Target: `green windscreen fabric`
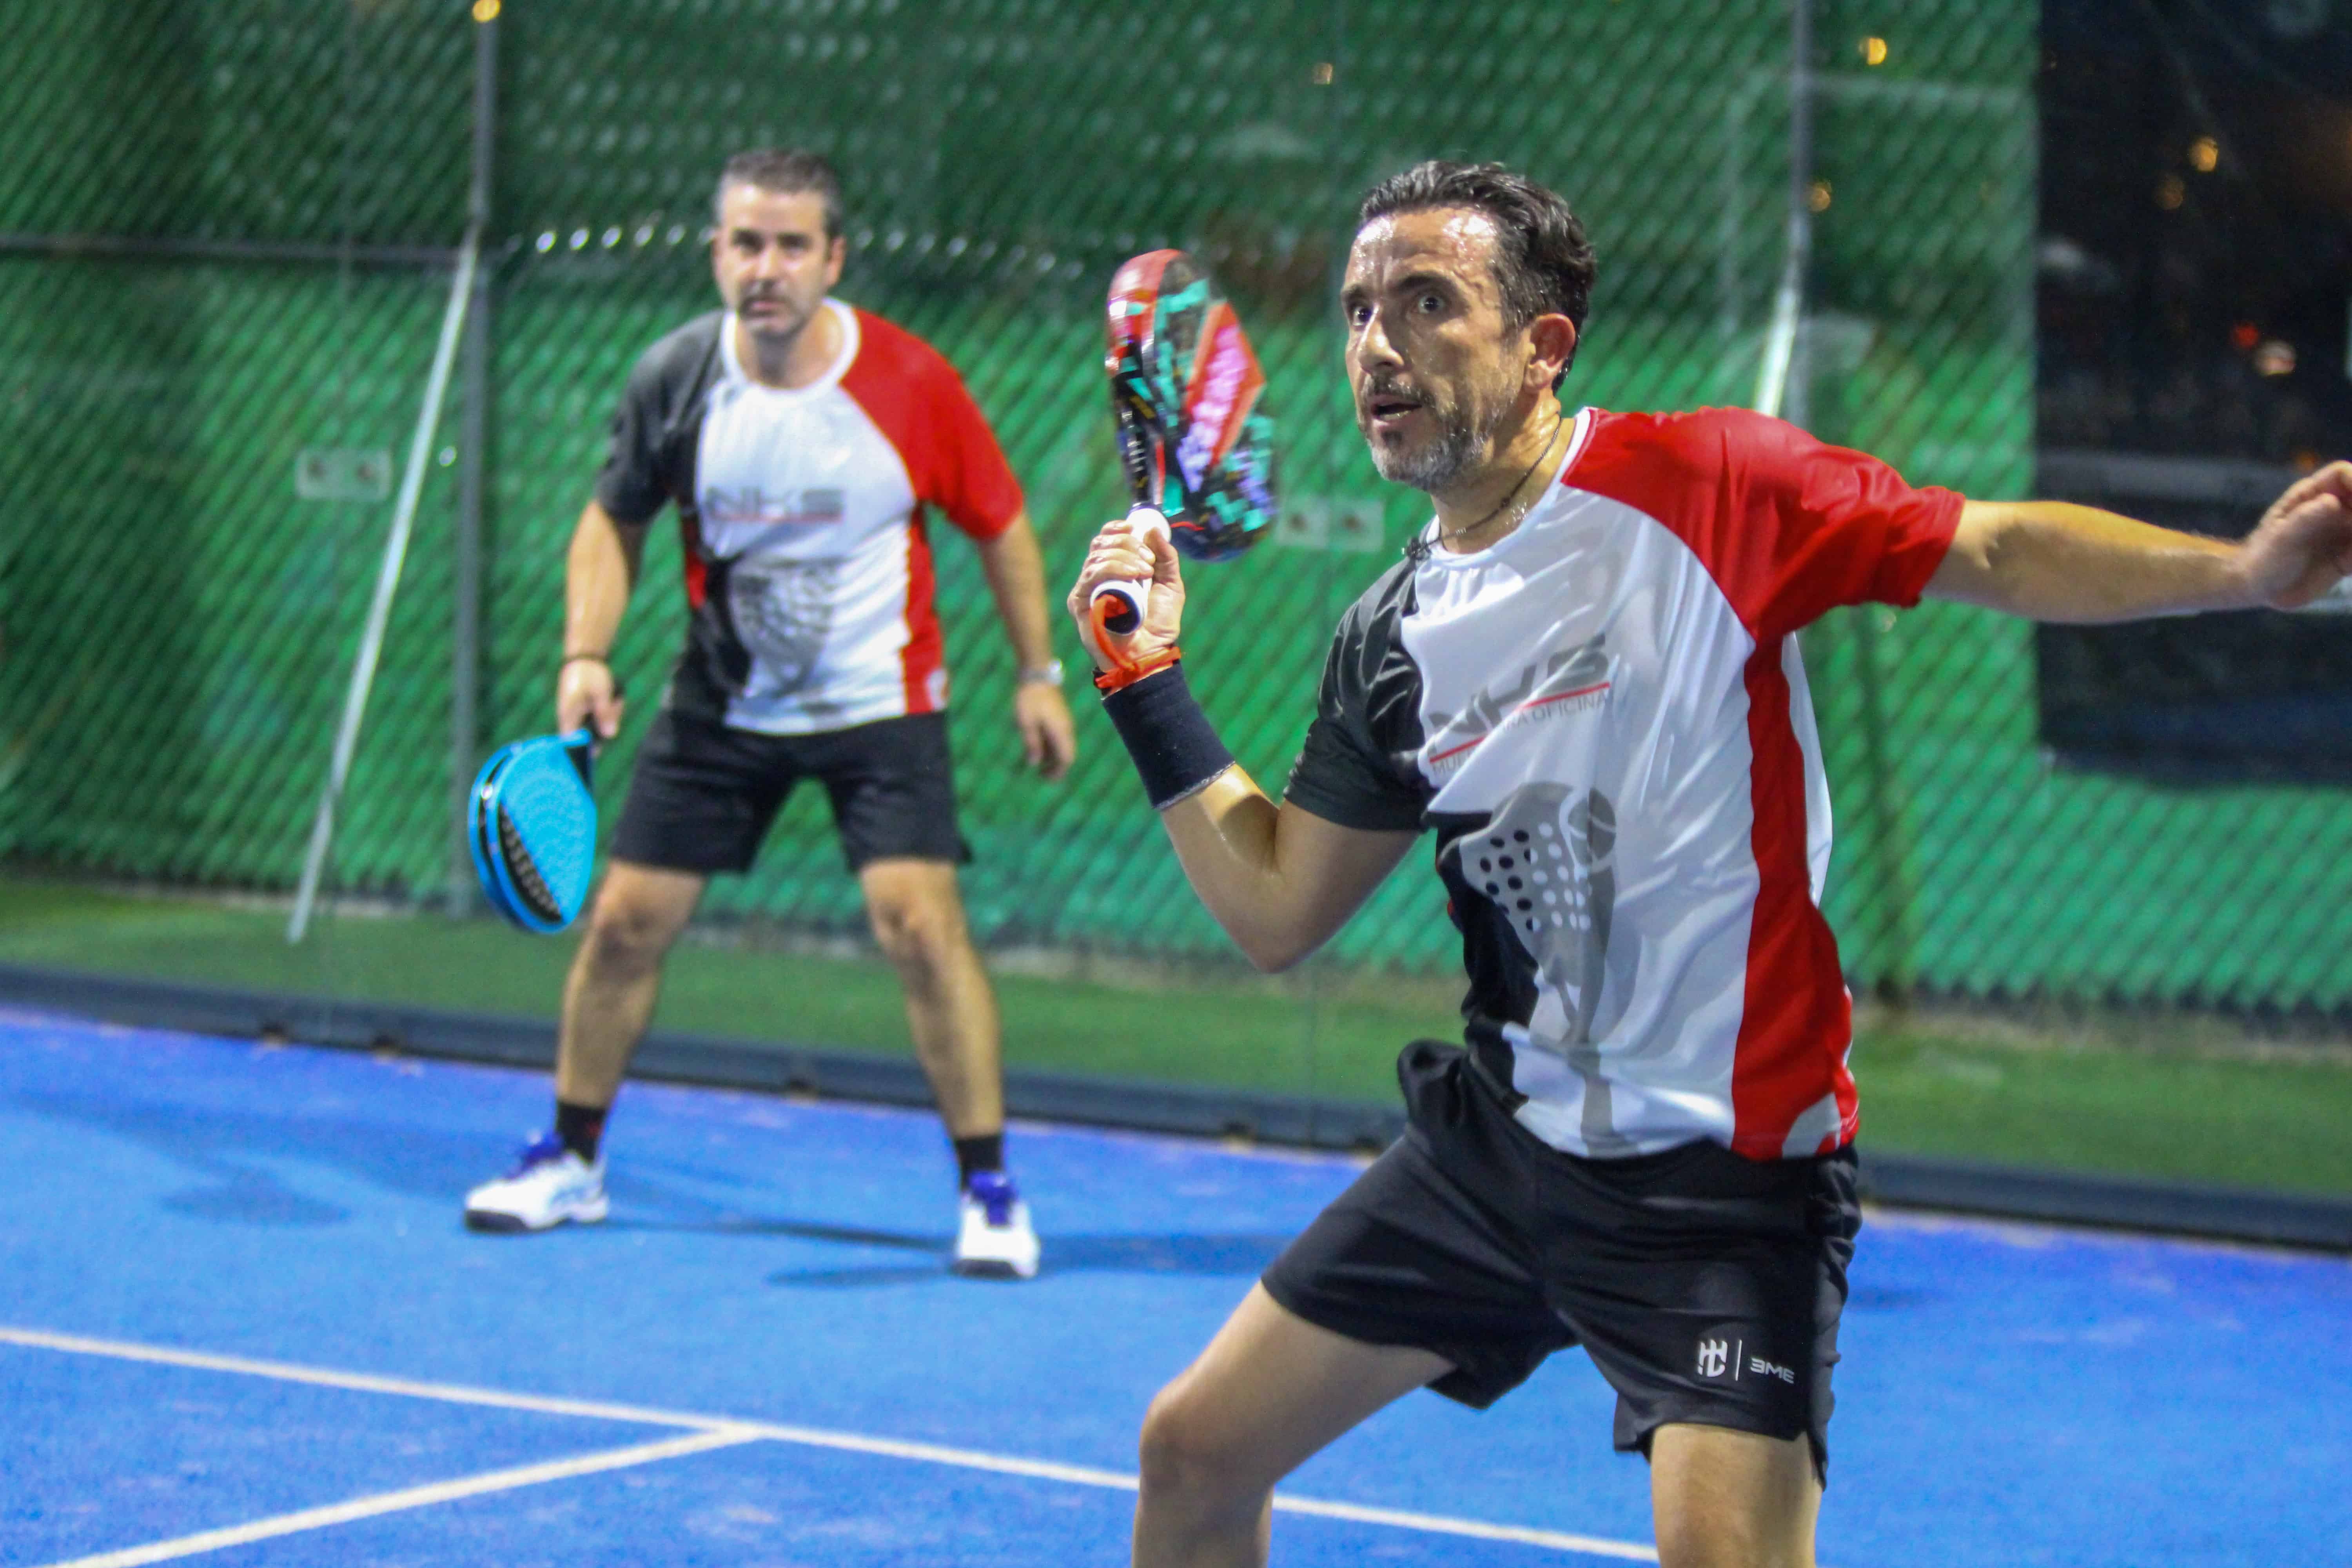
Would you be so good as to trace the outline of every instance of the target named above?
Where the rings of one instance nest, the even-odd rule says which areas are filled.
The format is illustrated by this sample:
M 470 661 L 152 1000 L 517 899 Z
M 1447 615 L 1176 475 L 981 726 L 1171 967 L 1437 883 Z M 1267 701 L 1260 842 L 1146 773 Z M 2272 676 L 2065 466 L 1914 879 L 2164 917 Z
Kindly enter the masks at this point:
M 740 146 L 806 144 L 843 169 L 852 250 L 840 294 L 928 337 L 963 374 L 1021 475 L 1058 593 L 1091 531 L 1124 508 L 1099 370 L 1101 292 L 1125 255 L 1174 244 L 1214 268 L 1262 349 L 1286 504 L 1276 536 L 1247 558 L 1195 571 L 1185 637 L 1197 690 L 1252 774 L 1277 788 L 1301 737 L 1330 626 L 1424 515 L 1421 498 L 1378 481 L 1348 414 L 1333 294 L 1361 191 L 1423 156 L 1500 159 L 1567 194 L 1597 242 L 1601 277 L 1568 398 L 1617 409 L 1750 403 L 1781 266 L 1790 176 L 1787 6 L 1740 0 L 1223 4 L 1150 9 L 1065 0 L 519 0 L 497 11 L 496 180 L 488 237 L 478 727 L 472 753 L 548 726 L 566 551 L 625 375 L 645 345 L 714 300 L 703 243 L 716 168 Z M 383 0 L 331 8 L 254 0 L 133 0 L 104 8 L 8 4 L 20 95 L 0 134 L 0 855 L 13 865 L 94 877 L 282 894 L 295 879 L 466 220 L 478 21 L 467 5 Z M 2031 628 L 1960 608 L 1840 613 L 1804 637 L 1841 835 L 1827 900 L 1857 984 L 2291 1010 L 2352 1004 L 2352 972 L 2336 961 L 2352 905 L 2352 827 L 2333 794 L 2273 788 L 2180 789 L 2052 772 L 2035 751 Z M 2032 483 L 2037 8 L 2021 0 L 1920 0 L 1890 15 L 1827 1 L 1815 8 L 1813 244 L 1798 390 L 1812 429 L 1890 459 L 1913 481 L 2013 496 Z M 975 926 L 986 942 L 1180 957 L 1224 952 L 1155 828 L 1109 731 L 1080 706 L 1081 760 L 1058 786 L 1024 776 L 1009 717 L 1013 663 L 971 550 L 949 529 L 937 542 Z M 329 890 L 434 902 L 448 893 L 459 397 L 434 435 L 411 555 L 338 828 Z M 825 933 L 863 925 L 818 795 L 796 799 L 753 873 L 715 886 L 709 909 Z M 634 720 L 597 775 L 608 823 L 683 627 L 678 547 L 658 526 L 617 655 Z M 1440 893 L 1415 860 L 1337 939 L 1340 963 L 1435 974 L 1454 961 Z

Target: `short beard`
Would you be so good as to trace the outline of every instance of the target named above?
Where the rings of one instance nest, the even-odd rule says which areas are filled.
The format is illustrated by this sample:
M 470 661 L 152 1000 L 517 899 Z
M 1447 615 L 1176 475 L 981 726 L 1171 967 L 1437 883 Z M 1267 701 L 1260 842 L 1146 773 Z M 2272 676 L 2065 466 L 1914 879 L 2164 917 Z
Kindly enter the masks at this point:
M 1419 449 L 1403 452 L 1386 451 L 1367 437 L 1376 470 L 1384 479 L 1433 494 L 1456 485 L 1486 449 L 1507 409 L 1500 406 L 1481 422 L 1458 406 L 1439 412 L 1442 424 L 1440 436 Z

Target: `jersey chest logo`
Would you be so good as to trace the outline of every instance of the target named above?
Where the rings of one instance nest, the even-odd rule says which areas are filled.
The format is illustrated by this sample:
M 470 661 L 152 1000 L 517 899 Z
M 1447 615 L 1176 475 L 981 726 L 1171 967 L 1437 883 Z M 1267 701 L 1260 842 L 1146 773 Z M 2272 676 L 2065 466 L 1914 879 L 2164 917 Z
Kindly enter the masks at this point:
M 1456 712 L 1430 712 L 1424 719 L 1425 742 L 1417 759 L 1425 775 L 1441 787 L 1493 738 L 1506 731 L 1591 711 L 1606 704 L 1614 681 L 1613 662 L 1604 648 L 1604 637 L 1597 636 L 1585 642 L 1548 653 L 1516 668 L 1497 681 L 1478 689 Z
M 814 487 L 772 493 L 756 484 L 736 489 L 714 485 L 706 489 L 700 513 L 710 524 L 824 524 L 839 522 L 845 515 L 845 495 L 839 487 Z

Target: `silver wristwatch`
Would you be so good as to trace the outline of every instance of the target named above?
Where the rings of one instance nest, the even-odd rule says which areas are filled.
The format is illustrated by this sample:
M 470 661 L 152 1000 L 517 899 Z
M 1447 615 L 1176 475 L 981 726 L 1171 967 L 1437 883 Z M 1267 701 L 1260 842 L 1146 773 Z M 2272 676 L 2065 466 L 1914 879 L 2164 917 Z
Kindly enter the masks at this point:
M 1058 689 L 1064 682 L 1064 667 L 1060 658 L 1053 658 L 1039 666 L 1025 668 L 1018 672 L 1019 684 L 1052 686 Z

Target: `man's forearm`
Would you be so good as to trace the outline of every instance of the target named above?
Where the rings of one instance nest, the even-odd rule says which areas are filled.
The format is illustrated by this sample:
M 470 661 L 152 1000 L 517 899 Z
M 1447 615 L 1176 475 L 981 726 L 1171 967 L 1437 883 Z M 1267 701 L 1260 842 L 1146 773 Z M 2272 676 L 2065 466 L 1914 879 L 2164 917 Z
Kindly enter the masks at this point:
M 2048 501 L 1990 502 L 1968 502 L 1949 555 L 1929 587 L 1930 594 L 2043 621 L 2086 624 L 2251 606 L 2261 602 L 2241 564 L 2239 550 L 2229 542 L 2158 528 L 2091 507 Z
M 564 654 L 605 656 L 613 647 L 631 592 L 642 543 L 643 529 L 625 529 L 612 519 L 597 502 L 591 501 L 577 524 L 567 555 Z
M 1053 658 L 1045 597 L 1042 552 L 1024 511 L 1001 532 L 977 545 L 982 567 L 1020 669 L 1041 668 Z
M 1345 828 L 1265 795 L 1241 767 L 1234 766 L 1196 793 L 1162 810 L 1160 819 L 1200 900 L 1255 966 L 1269 972 L 1288 968 L 1318 950 L 1339 931 L 1401 859 L 1418 836 L 1411 831 L 1378 832 Z
M 1205 908 L 1255 966 L 1271 972 L 1295 963 L 1294 917 L 1283 908 L 1276 850 L 1279 809 L 1237 764 L 1198 791 L 1159 813 L 1189 882 Z

